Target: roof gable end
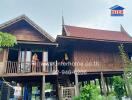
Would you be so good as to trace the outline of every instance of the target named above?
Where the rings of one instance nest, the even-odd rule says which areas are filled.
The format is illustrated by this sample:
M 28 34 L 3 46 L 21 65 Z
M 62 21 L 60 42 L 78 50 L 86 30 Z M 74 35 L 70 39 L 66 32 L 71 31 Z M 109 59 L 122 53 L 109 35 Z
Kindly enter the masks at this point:
M 49 41 L 54 42 L 55 42 L 55 39 L 51 36 L 44 30 L 36 24 L 25 15 L 20 15 L 22 16 L 19 16 L 13 19 L 2 24 L 0 24 L 0 30 L 1 30 L 14 24 L 20 21 L 24 20 L 25 21 L 35 29 L 47 38 Z

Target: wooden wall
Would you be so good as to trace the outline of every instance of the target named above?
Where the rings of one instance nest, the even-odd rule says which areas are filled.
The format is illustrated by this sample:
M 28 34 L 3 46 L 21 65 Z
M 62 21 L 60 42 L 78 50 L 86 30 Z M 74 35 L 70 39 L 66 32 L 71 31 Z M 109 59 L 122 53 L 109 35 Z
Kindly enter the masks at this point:
M 38 33 L 33 30 L 26 28 L 21 28 L 19 29 L 13 30 L 9 33 L 11 33 L 16 36 L 17 40 L 31 41 L 39 41 L 44 42 L 42 41 L 47 41 L 46 38 L 43 37 L 41 33 Z
M 3 50 L 1 51 L 0 49 L 0 62 L 3 62 L 4 51 Z
M 16 23 L 15 23 L 12 25 L 1 30 L 2 31 L 10 33 L 16 36 L 17 40 L 26 41 L 31 41 L 46 42 L 51 42 L 51 41 L 36 29 L 25 21 L 21 21 Z
M 118 52 L 110 51 L 105 50 L 105 48 L 101 50 L 97 50 L 96 48 L 92 50 L 92 49 L 80 47 L 74 49 L 73 58 L 73 62 L 77 63 L 79 63 L 74 66 L 75 70 L 82 72 L 89 72 L 104 71 L 118 71 L 122 70 L 122 61 L 120 56 Z

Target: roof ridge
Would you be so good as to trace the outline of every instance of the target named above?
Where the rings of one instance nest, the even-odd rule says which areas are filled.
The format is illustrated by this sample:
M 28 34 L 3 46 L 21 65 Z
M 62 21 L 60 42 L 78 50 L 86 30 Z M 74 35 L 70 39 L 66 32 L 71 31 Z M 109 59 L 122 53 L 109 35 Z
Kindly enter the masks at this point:
M 102 31 L 115 32 L 120 33 L 124 33 L 120 31 L 118 31 L 107 30 L 103 29 L 105 30 L 102 29 L 90 28 L 78 26 L 67 25 L 63 25 L 66 26 L 73 27 L 85 29 L 95 30 Z

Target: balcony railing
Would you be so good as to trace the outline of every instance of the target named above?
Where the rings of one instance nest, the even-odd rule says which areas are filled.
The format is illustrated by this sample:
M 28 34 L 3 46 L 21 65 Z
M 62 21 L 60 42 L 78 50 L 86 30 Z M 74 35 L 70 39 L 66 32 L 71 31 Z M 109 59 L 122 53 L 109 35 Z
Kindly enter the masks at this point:
M 15 74 L 24 73 L 57 73 L 57 69 L 58 71 L 57 66 L 57 61 L 51 64 L 51 62 L 44 62 L 46 63 L 40 62 L 33 63 L 31 62 L 15 62 L 9 61 L 6 63 L 5 74 L 13 74 L 17 73 Z

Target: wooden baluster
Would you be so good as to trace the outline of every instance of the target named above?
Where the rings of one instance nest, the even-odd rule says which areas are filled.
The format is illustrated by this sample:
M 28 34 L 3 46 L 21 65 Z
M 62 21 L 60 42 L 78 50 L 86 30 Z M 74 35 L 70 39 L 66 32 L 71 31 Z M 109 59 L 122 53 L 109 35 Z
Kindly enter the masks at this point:
M 11 62 L 12 66 L 11 64 L 11 73 L 13 73 L 13 69 L 14 65 L 13 66 L 14 62 Z
M 5 73 L 8 73 L 8 65 L 9 67 L 8 61 L 7 61 Z
M 14 73 L 16 73 L 16 62 L 14 62 Z
M 42 65 L 40 61 L 40 63 L 39 72 L 41 72 L 41 69 Z
M 15 62 L 15 70 L 14 68 L 15 72 L 16 73 L 17 73 L 16 69 L 17 65 L 17 62 Z
M 15 62 L 15 73 L 17 73 L 16 69 L 17 67 L 17 62 Z
M 10 73 L 11 62 L 9 62 L 9 66 L 8 73 Z
M 55 63 L 55 72 L 57 72 L 57 60 Z
M 13 72 L 11 73 L 16 73 L 14 72 L 15 66 L 15 62 L 13 62 L 13 69 L 12 67 L 13 71 L 12 69 Z
M 39 72 L 40 64 L 40 62 L 38 62 L 37 72 Z
M 10 62 L 10 73 L 12 73 L 12 62 Z
M 40 72 L 41 62 L 37 63 L 39 64 L 38 68 L 38 72 Z
M 11 63 L 10 61 L 9 72 L 10 74 L 11 72 Z
M 13 65 L 12 70 L 13 68 L 12 73 L 16 73 L 14 72 L 15 66 L 15 62 L 13 62 Z
M 39 61 L 38 64 L 36 72 L 39 72 L 40 65 Z
M 8 70 L 9 62 L 7 61 L 6 69 L 5 72 L 8 73 Z
M 12 73 L 14 73 L 14 62 L 12 62 Z
M 8 66 L 7 73 L 9 73 L 10 63 L 8 60 Z
M 36 73 L 38 70 L 38 68 L 39 66 L 37 61 L 35 71 Z
M 11 62 L 11 73 L 13 73 L 13 62 Z

